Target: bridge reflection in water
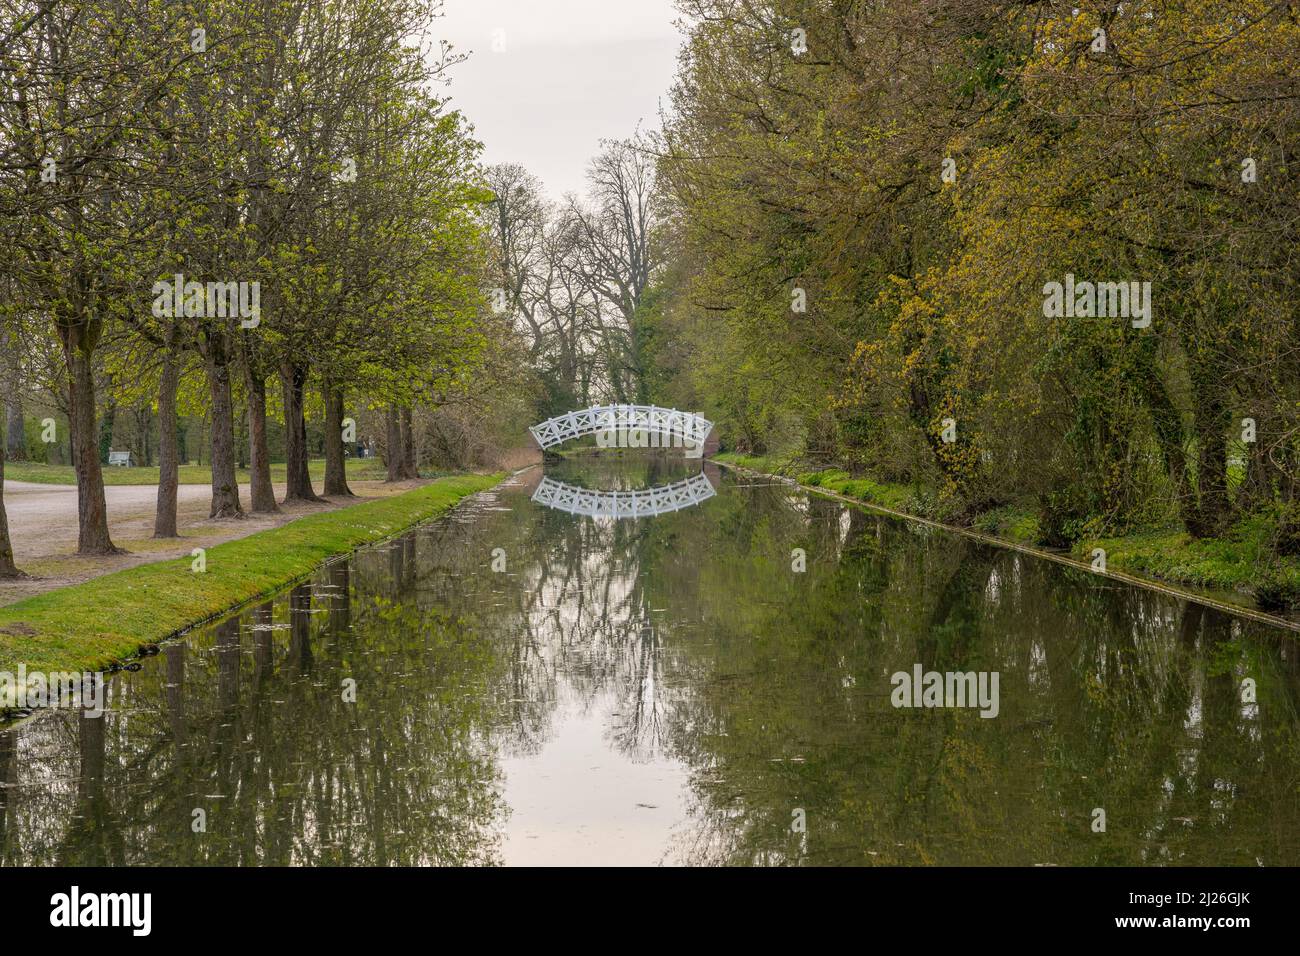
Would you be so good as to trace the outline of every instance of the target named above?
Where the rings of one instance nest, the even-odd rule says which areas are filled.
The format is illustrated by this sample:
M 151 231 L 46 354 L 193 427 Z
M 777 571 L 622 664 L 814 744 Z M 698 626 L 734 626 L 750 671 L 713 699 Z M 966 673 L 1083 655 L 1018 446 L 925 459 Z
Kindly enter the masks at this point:
M 593 517 L 629 518 L 646 517 L 673 512 L 698 505 L 717 494 L 714 484 L 706 474 L 701 472 L 683 480 L 656 487 L 629 491 L 613 491 L 593 490 L 571 485 L 543 476 L 531 499 L 535 502 L 565 512 Z

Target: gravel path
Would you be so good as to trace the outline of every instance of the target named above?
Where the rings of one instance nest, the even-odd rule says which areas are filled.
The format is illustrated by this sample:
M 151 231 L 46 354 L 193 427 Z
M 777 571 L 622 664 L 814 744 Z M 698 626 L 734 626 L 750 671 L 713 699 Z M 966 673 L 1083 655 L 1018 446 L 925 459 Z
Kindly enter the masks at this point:
M 206 485 L 181 485 L 178 489 L 178 522 L 181 538 L 159 541 L 152 539 L 157 490 L 154 485 L 122 485 L 105 487 L 110 533 L 116 546 L 128 553 L 103 557 L 77 557 L 77 487 L 6 480 L 4 498 L 16 563 L 29 576 L 15 581 L 0 581 L 0 605 L 140 564 L 189 555 L 193 547 L 207 547 L 286 523 L 302 515 L 338 508 L 417 487 L 425 482 L 407 482 L 390 485 L 377 481 L 351 481 L 350 486 L 358 498 L 333 500 L 325 504 L 299 504 L 283 508 L 281 514 L 249 516 L 243 519 L 209 520 L 210 487 Z M 241 499 L 246 508 L 249 502 L 248 485 L 240 485 Z M 283 498 L 284 485 L 275 485 L 277 498 Z

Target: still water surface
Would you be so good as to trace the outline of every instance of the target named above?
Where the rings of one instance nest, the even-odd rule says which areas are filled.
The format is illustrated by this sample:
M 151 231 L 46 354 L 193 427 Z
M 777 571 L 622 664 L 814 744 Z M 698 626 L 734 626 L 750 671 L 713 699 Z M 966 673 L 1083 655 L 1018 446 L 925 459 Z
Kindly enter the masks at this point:
M 718 495 L 672 514 L 622 520 L 576 516 L 532 502 L 540 468 L 466 502 L 450 516 L 328 568 L 277 598 L 166 646 L 139 671 L 114 675 L 103 719 L 54 710 L 0 732 L 0 864 L 1057 864 L 1300 864 L 1300 650 L 1295 635 L 1068 568 L 705 466 Z M 892 708 L 890 676 L 920 664 L 928 671 L 999 671 L 1000 712 Z M 697 473 L 700 464 L 658 459 L 567 463 L 546 474 L 572 486 L 623 490 L 664 485 Z M 1242 703 L 1242 679 L 1254 679 L 1258 703 Z M 791 571 L 794 548 L 807 552 L 806 572 Z M 1106 832 L 1094 832 L 1095 807 L 1105 809 Z

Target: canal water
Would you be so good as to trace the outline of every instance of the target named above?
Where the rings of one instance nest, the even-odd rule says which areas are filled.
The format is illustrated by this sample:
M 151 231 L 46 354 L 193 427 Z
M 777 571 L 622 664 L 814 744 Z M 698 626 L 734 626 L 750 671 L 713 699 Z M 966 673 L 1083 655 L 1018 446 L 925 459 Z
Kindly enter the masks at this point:
M 715 495 L 668 513 L 630 518 L 579 515 L 533 501 L 542 470 L 532 469 L 405 536 L 335 563 L 280 596 L 192 634 L 109 681 L 103 717 L 55 709 L 0 731 L 0 863 L 5 865 L 926 864 L 1300 865 L 1300 660 L 1296 635 L 1090 574 L 704 465 Z M 547 477 L 571 488 L 636 491 L 693 478 L 700 463 L 633 457 L 547 466 Z M 893 674 L 997 672 L 997 716 L 967 706 L 895 707 Z

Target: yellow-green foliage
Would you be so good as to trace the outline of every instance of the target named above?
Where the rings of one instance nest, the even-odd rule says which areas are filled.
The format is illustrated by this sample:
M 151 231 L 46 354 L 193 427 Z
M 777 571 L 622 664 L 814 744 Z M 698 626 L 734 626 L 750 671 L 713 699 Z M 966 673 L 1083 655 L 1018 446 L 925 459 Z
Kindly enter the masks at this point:
M 661 169 L 683 214 L 684 286 L 676 319 L 699 375 L 687 378 L 730 442 L 757 453 L 782 445 L 783 412 L 800 415 L 808 457 L 868 472 L 884 482 L 930 486 L 942 506 L 970 516 L 1001 507 L 1042 515 L 1043 533 L 1061 544 L 1089 534 L 1179 523 L 1197 538 L 1213 538 L 1242 516 L 1266 511 L 1300 479 L 1300 375 L 1293 360 L 1296 305 L 1291 222 L 1300 194 L 1287 147 L 1300 135 L 1300 24 L 1290 7 L 1260 0 L 1072 5 L 910 0 L 879 4 L 809 4 L 795 0 L 696 0 Z M 1150 324 L 1134 327 L 1131 316 L 1072 317 L 1044 314 L 1044 286 L 1071 273 L 1081 282 L 1151 283 Z M 1238 455 L 1248 460 L 1252 481 L 1233 481 L 1227 463 Z M 1246 417 L 1258 423 L 1259 438 L 1235 450 Z M 789 49 L 793 23 L 806 32 L 807 54 Z M 863 497 L 886 494 L 862 484 Z

